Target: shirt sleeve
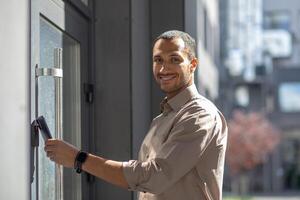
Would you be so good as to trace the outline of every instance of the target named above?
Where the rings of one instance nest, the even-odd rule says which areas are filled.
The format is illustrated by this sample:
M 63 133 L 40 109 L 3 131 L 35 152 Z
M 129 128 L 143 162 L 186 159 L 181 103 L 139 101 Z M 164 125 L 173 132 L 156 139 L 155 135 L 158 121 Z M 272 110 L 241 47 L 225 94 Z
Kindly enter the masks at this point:
M 141 162 L 134 160 L 128 162 L 124 162 L 123 165 L 124 176 L 128 182 L 130 190 L 135 190 L 153 193 L 154 194 L 159 194 L 175 183 L 198 163 L 203 153 L 209 144 L 213 136 L 216 125 L 216 121 L 212 114 L 197 107 L 196 108 L 192 108 L 186 111 L 173 126 L 167 139 L 158 151 L 155 158 L 145 162 Z

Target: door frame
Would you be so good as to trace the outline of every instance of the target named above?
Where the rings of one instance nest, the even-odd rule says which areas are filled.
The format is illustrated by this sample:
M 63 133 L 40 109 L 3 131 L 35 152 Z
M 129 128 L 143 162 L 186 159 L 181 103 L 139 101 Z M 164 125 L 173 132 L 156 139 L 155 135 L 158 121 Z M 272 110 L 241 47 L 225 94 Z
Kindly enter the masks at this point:
M 80 0 L 75 0 L 64 2 L 61 0 L 31 0 L 31 50 L 30 87 L 30 105 L 31 109 L 30 114 L 32 122 L 37 116 L 38 114 L 37 88 L 35 72 L 36 67 L 40 62 L 40 18 L 41 16 L 46 19 L 63 32 L 74 39 L 80 42 L 80 67 L 81 75 L 80 73 L 81 101 L 81 130 L 83 130 L 81 136 L 82 146 L 81 148 L 85 150 L 90 150 L 90 138 L 93 134 L 92 124 L 92 107 L 85 101 L 84 86 L 83 88 L 84 83 L 91 83 L 90 67 L 91 61 L 90 49 L 90 32 L 91 28 L 89 19 L 90 15 L 90 9 L 88 8 L 79 11 L 78 6 L 82 7 Z M 82 181 L 82 195 L 85 199 L 89 199 L 90 194 L 87 182 L 88 180 L 87 174 L 83 174 Z M 35 184 L 31 184 L 30 191 L 30 198 L 32 198 L 32 192 L 36 192 L 36 200 L 38 200 L 38 183 L 33 191 L 32 187 Z M 35 179 L 38 179 L 38 163 L 36 161 L 35 172 Z M 38 156 L 38 151 L 36 147 L 35 156 Z M 33 181 L 37 183 L 38 180 Z

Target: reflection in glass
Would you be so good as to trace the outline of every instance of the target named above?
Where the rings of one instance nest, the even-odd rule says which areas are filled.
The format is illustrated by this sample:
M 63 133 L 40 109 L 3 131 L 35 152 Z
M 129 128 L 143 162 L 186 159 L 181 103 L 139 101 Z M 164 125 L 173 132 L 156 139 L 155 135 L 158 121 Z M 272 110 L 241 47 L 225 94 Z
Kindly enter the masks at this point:
M 300 82 L 291 82 L 287 83 L 284 83 L 279 86 L 279 102 L 280 110 L 284 112 L 300 112 Z

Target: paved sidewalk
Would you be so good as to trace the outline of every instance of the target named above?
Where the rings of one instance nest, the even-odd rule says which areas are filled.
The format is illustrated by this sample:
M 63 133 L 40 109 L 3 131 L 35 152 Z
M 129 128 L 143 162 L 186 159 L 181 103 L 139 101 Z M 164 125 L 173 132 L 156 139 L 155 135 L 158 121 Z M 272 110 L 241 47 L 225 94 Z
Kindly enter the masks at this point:
M 250 199 L 252 200 L 300 200 L 300 197 L 254 197 L 252 198 Z
M 251 200 L 300 200 L 300 196 L 279 196 L 273 197 L 275 196 L 271 197 L 273 196 L 259 196 L 251 198 Z
M 243 197 L 233 196 L 224 196 L 224 200 L 300 200 L 300 194 L 296 194 L 292 195 L 290 194 L 286 194 L 288 195 L 250 195 L 247 197 L 241 198 Z

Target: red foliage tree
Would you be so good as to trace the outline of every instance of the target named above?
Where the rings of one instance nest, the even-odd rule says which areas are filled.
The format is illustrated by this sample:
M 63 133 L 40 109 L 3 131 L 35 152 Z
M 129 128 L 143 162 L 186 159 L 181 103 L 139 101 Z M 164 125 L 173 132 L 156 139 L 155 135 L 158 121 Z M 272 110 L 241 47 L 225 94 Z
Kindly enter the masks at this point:
M 262 114 L 258 113 L 251 113 L 247 114 L 241 111 L 234 111 L 232 119 L 229 122 L 229 131 L 228 148 L 226 157 L 229 168 L 232 175 L 236 175 L 244 171 L 247 171 L 264 162 L 267 155 L 272 152 L 280 140 L 280 136 L 279 132 Z

